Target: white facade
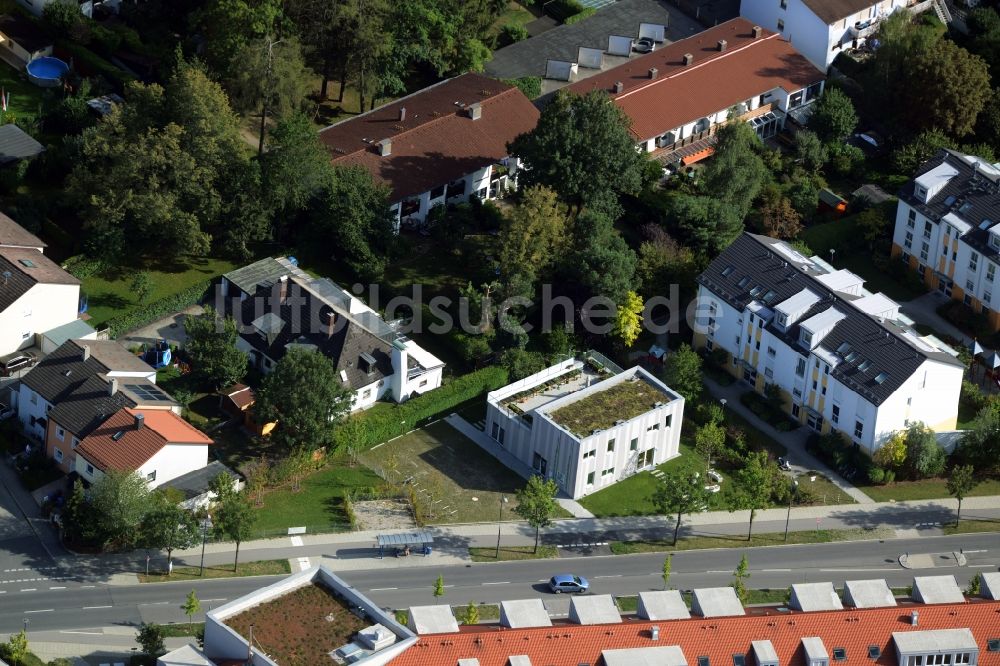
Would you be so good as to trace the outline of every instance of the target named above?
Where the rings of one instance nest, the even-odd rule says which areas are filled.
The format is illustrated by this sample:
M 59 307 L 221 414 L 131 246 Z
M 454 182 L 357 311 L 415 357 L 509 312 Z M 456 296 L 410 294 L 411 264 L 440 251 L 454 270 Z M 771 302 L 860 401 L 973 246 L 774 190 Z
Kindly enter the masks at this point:
M 742 16 L 767 29 L 779 32 L 801 53 L 820 69 L 825 72 L 842 50 L 860 46 L 869 37 L 875 34 L 879 20 L 901 7 L 906 7 L 914 4 L 914 0 L 881 0 L 873 1 L 859 11 L 828 24 L 825 20 L 816 15 L 803 0 L 742 0 L 740 10 Z
M 931 336 L 920 337 L 907 327 L 895 304 L 884 296 L 863 290 L 861 279 L 845 271 L 837 271 L 815 256 L 811 260 L 800 255 L 818 282 L 801 280 L 802 289 L 789 299 L 766 306 L 754 299 L 741 312 L 703 283 L 699 284 L 698 298 L 699 318 L 695 343 L 710 350 L 724 349 L 729 357 L 730 372 L 759 392 L 774 383 L 786 396 L 786 406 L 792 417 L 819 433 L 835 429 L 870 454 L 896 432 L 919 420 L 934 430 L 954 430 L 963 371 L 961 364 L 944 362 L 956 352 Z M 915 357 L 921 351 L 924 361 L 887 397 L 877 401 L 873 394 L 865 395 L 838 379 L 832 370 L 842 363 L 856 364 L 883 352 L 872 340 L 849 341 L 841 350 L 827 348 L 822 339 L 847 316 L 859 317 L 859 309 L 884 327 L 882 335 L 895 352 L 912 348 Z M 842 297 L 818 314 L 803 320 L 806 311 L 828 302 L 832 293 Z M 800 338 L 789 342 L 782 332 L 798 324 L 802 330 Z M 820 326 L 812 334 L 806 330 L 815 323 Z M 895 306 L 885 312 L 888 303 Z
M 584 361 L 570 359 L 488 394 L 487 401 L 486 434 L 499 444 L 501 448 L 538 474 L 555 480 L 562 491 L 572 498 L 579 498 L 606 487 L 641 470 L 650 468 L 679 455 L 679 442 L 684 406 L 684 399 L 643 369 L 636 367 L 607 378 L 593 373 Z M 663 396 L 663 401 L 638 416 L 612 424 L 584 436 L 574 433 L 552 416 L 559 409 L 577 401 L 586 399 L 627 381 L 645 381 Z M 536 391 L 540 391 L 522 400 L 518 397 Z
M 516 174 L 520 166 L 520 159 L 511 157 L 504 160 L 509 169 L 507 173 L 497 173 L 496 165 L 489 165 L 447 184 L 441 184 L 433 189 L 391 204 L 390 209 L 394 217 L 397 233 L 403 220 L 423 221 L 433 207 L 445 204 L 455 204 L 467 201 L 474 197 L 482 201 L 492 200 L 503 197 L 507 191 L 516 188 Z
M 135 471 L 141 477 L 147 481 L 148 486 L 152 489 L 178 477 L 205 467 L 208 463 L 208 444 L 167 444 Z M 99 480 L 105 475 L 78 450 L 75 459 L 75 471 L 90 484 Z
M 77 319 L 78 314 L 80 286 L 75 284 L 57 284 L 37 283 L 18 299 L 0 313 L 0 356 L 34 345 L 37 335 Z

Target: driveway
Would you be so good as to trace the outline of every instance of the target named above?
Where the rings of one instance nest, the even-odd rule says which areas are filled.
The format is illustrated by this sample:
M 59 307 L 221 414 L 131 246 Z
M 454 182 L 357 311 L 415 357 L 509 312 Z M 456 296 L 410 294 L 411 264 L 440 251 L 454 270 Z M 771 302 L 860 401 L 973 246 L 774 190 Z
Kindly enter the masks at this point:
M 938 291 L 934 290 L 910 301 L 901 303 L 900 311 L 918 323 L 931 327 L 936 331 L 961 341 L 965 344 L 971 343 L 971 339 L 959 329 L 946 320 L 937 313 L 937 308 L 951 300 L 946 296 Z
M 201 315 L 204 311 L 202 305 L 193 305 L 179 312 L 161 319 L 150 324 L 130 332 L 119 338 L 126 346 L 132 344 L 153 343 L 165 338 L 171 345 L 183 347 L 187 339 L 184 328 L 184 322 L 188 315 Z

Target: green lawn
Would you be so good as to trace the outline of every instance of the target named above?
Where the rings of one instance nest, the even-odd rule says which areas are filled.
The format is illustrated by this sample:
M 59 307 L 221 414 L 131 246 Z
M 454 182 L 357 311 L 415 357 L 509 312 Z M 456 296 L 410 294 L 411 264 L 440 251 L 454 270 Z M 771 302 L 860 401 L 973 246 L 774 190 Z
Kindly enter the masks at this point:
M 941 478 L 916 481 L 903 481 L 885 485 L 866 485 L 860 481 L 854 485 L 859 489 L 877 502 L 917 500 L 946 498 L 950 497 L 946 487 L 946 479 Z M 1000 495 L 1000 479 L 988 479 L 979 483 L 967 496 L 985 496 Z
M 174 567 L 172 574 L 168 576 L 164 573 L 152 573 L 148 576 L 141 572 L 138 577 L 140 583 L 174 582 L 178 581 L 267 575 L 282 575 L 291 573 L 291 568 L 287 559 L 282 559 L 239 563 L 238 569 L 234 572 L 231 564 L 225 565 L 205 566 L 203 577 L 199 566 Z
M 38 116 L 45 94 L 45 90 L 29 82 L 24 73 L 17 71 L 5 62 L 0 61 L 0 84 L 6 92 L 10 93 L 10 102 L 8 113 L 17 119 L 34 118 Z
M 348 491 L 359 488 L 381 487 L 384 483 L 371 470 L 363 466 L 349 467 L 342 464 L 332 464 L 304 479 L 299 492 L 292 492 L 288 487 L 269 491 L 265 494 L 263 506 L 258 509 L 258 518 L 255 528 L 259 536 L 275 536 L 286 533 L 288 528 L 305 526 L 309 532 L 323 532 L 349 530 L 349 523 L 343 507 L 343 498 Z
M 554 546 L 540 545 L 536 551 L 530 546 L 501 546 L 499 560 L 496 556 L 496 549 L 488 547 L 475 547 L 469 548 L 470 556 L 474 562 L 490 562 L 558 558 L 558 549 Z
M 88 313 L 91 318 L 89 322 L 92 326 L 98 326 L 113 317 L 142 307 L 131 286 L 131 277 L 135 269 L 124 269 L 107 271 L 83 279 L 81 290 L 89 299 Z M 150 302 L 166 297 L 204 281 L 212 279 L 237 267 L 236 263 L 228 259 L 207 258 L 183 258 L 172 264 L 162 263 L 142 267 L 150 272 L 154 287 L 153 291 L 148 298 Z
M 958 525 L 954 524 L 948 525 L 943 528 L 944 533 L 948 535 L 968 533 L 995 532 L 1000 532 L 1000 520 L 963 520 Z
M 841 530 L 814 530 L 790 532 L 786 542 L 783 533 L 755 533 L 749 542 L 744 535 L 720 536 L 697 536 L 680 538 L 675 546 L 669 539 L 661 541 L 647 541 L 611 542 L 610 547 L 614 554 L 628 554 L 702 549 L 759 547 L 792 544 L 806 544 L 893 538 L 895 531 L 888 528 L 857 528 Z
M 519 3 L 510 1 L 507 8 L 494 22 L 494 30 L 498 33 L 505 25 L 515 25 L 524 26 L 537 18 L 531 12 Z

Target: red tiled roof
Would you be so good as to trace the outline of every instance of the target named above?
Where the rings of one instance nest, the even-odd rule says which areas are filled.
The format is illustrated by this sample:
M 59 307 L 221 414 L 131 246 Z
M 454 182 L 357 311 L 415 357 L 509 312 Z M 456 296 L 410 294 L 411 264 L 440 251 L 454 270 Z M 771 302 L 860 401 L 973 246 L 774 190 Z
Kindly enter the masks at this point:
M 977 600 L 966 604 L 923 605 L 917 604 L 889 608 L 803 613 L 777 613 L 727 618 L 662 621 L 626 621 L 616 624 L 582 626 L 566 624 L 534 629 L 499 629 L 495 626 L 463 626 L 459 633 L 419 637 L 417 644 L 390 662 L 390 666 L 417 666 L 455 664 L 462 658 L 478 658 L 480 666 L 506 666 L 510 655 L 527 655 L 534 666 L 576 666 L 581 663 L 600 664 L 601 650 L 679 645 L 688 664 L 696 664 L 699 656 L 708 656 L 711 666 L 731 666 L 733 654 L 750 655 L 752 640 L 771 640 L 781 666 L 806 666 L 801 638 L 816 636 L 821 638 L 829 656 L 837 648 L 846 648 L 848 666 L 896 666 L 896 654 L 891 633 L 933 629 L 966 628 L 971 630 L 980 649 L 979 666 L 1000 666 L 1000 652 L 987 652 L 987 639 L 1000 638 L 1000 602 Z M 868 658 L 869 645 L 879 645 L 882 655 L 876 660 Z M 911 610 L 919 610 L 919 626 L 913 627 L 910 622 Z M 660 627 L 658 643 L 650 639 L 650 626 Z
M 168 444 L 208 445 L 214 443 L 209 437 L 169 410 L 147 410 L 123 408 L 117 411 L 78 444 L 77 452 L 102 471 L 110 469 L 125 471 L 136 471 L 155 454 Z M 144 426 L 140 431 L 135 428 L 135 415 L 141 413 L 144 418 Z M 124 433 L 115 441 L 115 434 Z
M 321 130 L 320 139 L 332 153 L 334 165 L 361 165 L 378 181 L 385 182 L 391 189 L 393 202 L 422 193 L 476 171 L 507 156 L 507 143 L 537 125 L 539 111 L 517 88 L 477 74 L 469 73 L 437 84 L 389 104 Z M 463 107 L 476 102 L 481 105 L 482 115 L 477 121 L 469 118 Z M 377 153 L 379 140 L 392 138 L 391 155 L 384 157 Z M 400 111 L 405 108 L 405 118 L 400 121 Z
M 225 390 L 224 394 L 238 409 L 243 410 L 247 409 L 255 403 L 255 394 L 252 388 L 240 383 L 231 386 Z
M 778 87 L 792 93 L 824 79 L 824 75 L 777 33 L 764 30 L 761 37 L 755 39 L 752 33 L 753 23 L 738 17 L 602 73 L 575 83 L 566 89 L 582 94 L 594 90 L 606 90 L 632 120 L 632 132 L 640 140 L 646 140 L 758 96 Z M 683 65 L 684 54 L 695 56 L 692 65 Z M 623 91 L 617 94 L 613 92 L 616 81 L 623 83 Z M 727 46 L 723 53 L 718 50 L 719 40 L 726 40 Z M 656 79 L 648 78 L 651 67 L 658 70 Z

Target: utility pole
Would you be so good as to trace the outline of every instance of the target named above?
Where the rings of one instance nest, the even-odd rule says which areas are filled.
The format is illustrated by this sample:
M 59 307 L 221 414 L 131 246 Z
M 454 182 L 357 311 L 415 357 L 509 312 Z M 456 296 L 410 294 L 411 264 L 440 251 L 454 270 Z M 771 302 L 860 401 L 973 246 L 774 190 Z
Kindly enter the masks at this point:
M 262 92 L 261 107 L 261 118 L 259 136 L 258 155 L 262 154 L 264 150 L 266 122 L 270 92 L 272 86 L 271 82 L 272 70 L 273 47 L 283 40 L 274 40 L 269 36 L 265 38 L 267 41 L 267 59 L 265 73 L 265 88 Z

